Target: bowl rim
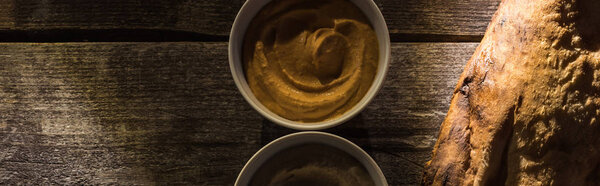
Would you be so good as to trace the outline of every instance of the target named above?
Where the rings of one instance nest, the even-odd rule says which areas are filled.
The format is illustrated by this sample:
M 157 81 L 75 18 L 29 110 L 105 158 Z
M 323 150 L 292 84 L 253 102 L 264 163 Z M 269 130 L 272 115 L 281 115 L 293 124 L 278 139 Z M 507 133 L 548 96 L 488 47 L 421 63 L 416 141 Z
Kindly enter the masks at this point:
M 233 186 L 239 186 L 244 181 L 250 181 L 256 171 L 267 161 L 273 156 L 283 150 L 303 144 L 312 143 L 322 144 L 342 151 L 353 157 L 362 164 L 368 172 L 370 176 L 377 185 L 378 182 L 384 186 L 388 185 L 386 178 L 381 169 L 372 157 L 360 147 L 352 142 L 342 137 L 329 133 L 317 131 L 304 131 L 300 132 L 292 133 L 278 138 L 272 141 L 257 151 L 246 163 L 240 172 Z M 318 140 L 324 138 L 328 140 Z
M 232 75 L 236 86 L 238 90 L 253 109 L 269 120 L 281 126 L 298 130 L 321 130 L 331 128 L 340 125 L 353 118 L 363 110 L 374 98 L 379 92 L 386 78 L 389 66 L 391 53 L 391 44 L 387 24 L 380 10 L 373 0 L 349 0 L 353 3 L 360 9 L 367 18 L 376 33 L 379 47 L 379 62 L 377 72 L 368 91 L 358 103 L 341 115 L 335 118 L 323 121 L 315 122 L 305 122 L 295 121 L 284 118 L 268 109 L 257 99 L 249 88 L 243 69 L 242 49 L 245 35 L 248 26 L 257 13 L 272 0 L 247 0 L 242 6 L 235 18 L 230 32 L 228 46 L 228 57 L 230 69 Z M 250 4 L 258 2 L 264 4 L 255 10 L 249 10 Z M 241 23 L 240 16 L 252 15 L 247 23 Z M 380 24 L 378 28 L 365 10 L 373 14 L 375 20 Z M 355 2 L 365 2 L 367 7 L 361 7 Z M 235 34 L 242 34 L 239 37 L 241 41 L 236 41 L 237 38 Z M 239 42 L 238 48 L 233 46 Z M 240 71 L 241 75 L 237 72 Z

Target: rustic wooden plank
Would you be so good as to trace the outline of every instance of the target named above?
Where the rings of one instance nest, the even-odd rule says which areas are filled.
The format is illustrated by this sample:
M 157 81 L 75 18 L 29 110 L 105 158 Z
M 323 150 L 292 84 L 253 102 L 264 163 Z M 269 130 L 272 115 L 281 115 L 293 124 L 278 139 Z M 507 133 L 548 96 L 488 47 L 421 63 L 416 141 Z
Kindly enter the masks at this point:
M 226 64 L 226 44 L 158 43 L 154 44 L 2 44 L 0 58 L 1 63 L 0 124 L 2 182 L 9 184 L 22 182 L 27 185 L 44 183 L 57 184 L 103 184 L 120 183 L 128 185 L 136 183 L 203 183 L 221 185 L 231 182 L 247 159 L 260 147 L 258 142 L 262 118 L 249 108 L 235 89 Z
M 7 1 L 12 10 L 4 13 L 0 13 L 0 17 L 9 17 L 0 19 L 6 19 L 14 21 L 14 26 L 2 27 L 2 29 L 21 30 L 60 29 L 155 29 L 178 30 L 207 34 L 224 35 L 228 31 L 237 12 L 243 3 L 243 0 L 200 1 L 176 0 L 111 0 L 93 1 L 51 0 L 47 1 L 27 0 Z
M 444 35 L 457 36 L 483 36 L 488 24 L 496 10 L 501 0 L 454 0 L 450 1 L 430 0 L 382 0 L 379 5 L 388 25 L 391 34 L 422 34 Z
M 145 184 L 156 183 L 160 184 L 231 185 L 244 164 L 259 148 L 276 138 L 295 131 L 277 126 L 263 118 L 245 102 L 232 81 L 227 60 L 227 43 L 172 42 L 168 43 L 6 43 L 0 44 L 0 169 L 0 184 Z M 448 108 L 452 90 L 465 63 L 476 47 L 477 43 L 397 43 L 393 46 L 393 57 L 388 76 L 380 93 L 362 113 L 347 123 L 326 131 L 340 135 L 353 141 L 370 153 L 379 164 L 391 185 L 418 184 L 423 163 L 428 159 L 440 124 Z
M 0 31 L 34 31 L 33 34 L 50 29 L 73 29 L 96 30 L 125 29 L 144 29 L 191 32 L 199 34 L 216 36 L 220 39 L 228 35 L 236 14 L 245 0 L 196 1 L 180 0 L 112 0 L 90 1 L 54 0 L 43 1 L 31 0 L 21 0 L 17 1 L 3 0 L 0 10 Z M 466 0 L 450 1 L 428 0 L 375 0 L 385 17 L 393 40 L 416 40 L 415 36 L 426 40 L 447 39 L 450 35 L 459 40 L 467 40 L 480 39 L 498 5 L 501 0 Z
M 14 28 L 14 24 L 12 10 L 14 9 L 13 4 L 13 2 L 9 0 L 0 0 L 0 28 L 4 29 L 9 28 Z

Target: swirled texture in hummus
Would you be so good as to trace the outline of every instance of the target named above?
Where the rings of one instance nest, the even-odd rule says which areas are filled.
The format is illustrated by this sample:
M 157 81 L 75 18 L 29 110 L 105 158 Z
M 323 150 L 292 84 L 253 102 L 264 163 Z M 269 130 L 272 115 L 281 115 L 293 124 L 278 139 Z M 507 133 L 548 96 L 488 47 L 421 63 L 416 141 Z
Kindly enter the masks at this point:
M 352 186 L 356 185 L 363 186 L 373 186 L 375 184 L 368 171 L 356 158 L 334 147 L 320 144 L 304 144 L 286 149 L 276 154 L 265 162 L 254 174 L 250 182 L 249 186 L 347 186 Z
M 256 98 L 266 107 L 273 112 L 287 119 L 305 122 L 316 122 L 336 118 L 349 110 L 359 102 L 367 92 L 372 84 L 378 65 L 378 44 L 376 36 L 371 26 L 362 12 L 351 2 L 344 0 L 275 0 L 263 8 L 252 21 L 245 36 L 244 45 L 244 65 L 249 86 Z

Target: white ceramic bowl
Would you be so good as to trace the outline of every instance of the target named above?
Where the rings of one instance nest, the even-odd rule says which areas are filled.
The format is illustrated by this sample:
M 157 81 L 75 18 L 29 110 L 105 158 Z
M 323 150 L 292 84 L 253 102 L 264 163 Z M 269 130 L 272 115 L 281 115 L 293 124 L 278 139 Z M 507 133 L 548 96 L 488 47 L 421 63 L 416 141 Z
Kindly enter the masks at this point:
M 375 3 L 371 0 L 351 0 L 357 7 L 361 9 L 374 28 L 378 40 L 379 48 L 379 62 L 377 72 L 369 91 L 364 96 L 354 107 L 339 117 L 325 121 L 309 123 L 294 121 L 284 118 L 274 113 L 264 106 L 256 99 L 248 85 L 243 68 L 242 59 L 242 49 L 244 37 L 247 27 L 254 17 L 270 0 L 247 0 L 239 11 L 232 28 L 229 41 L 229 62 L 231 71 L 236 85 L 243 96 L 254 109 L 268 119 L 282 126 L 299 130 L 319 130 L 329 128 L 340 124 L 350 119 L 360 112 L 375 96 L 383 83 L 388 67 L 390 55 L 390 42 L 388 28 L 382 15 Z
M 290 147 L 310 143 L 323 144 L 343 151 L 355 158 L 365 167 L 376 186 L 388 186 L 386 179 L 381 170 L 374 160 L 364 151 L 360 147 L 345 139 L 336 135 L 322 132 L 311 131 L 309 132 L 300 132 L 287 135 L 279 138 L 266 145 L 253 155 L 243 168 L 238 177 L 235 183 L 235 186 L 245 186 L 249 184 L 255 172 L 268 160 L 277 153 Z

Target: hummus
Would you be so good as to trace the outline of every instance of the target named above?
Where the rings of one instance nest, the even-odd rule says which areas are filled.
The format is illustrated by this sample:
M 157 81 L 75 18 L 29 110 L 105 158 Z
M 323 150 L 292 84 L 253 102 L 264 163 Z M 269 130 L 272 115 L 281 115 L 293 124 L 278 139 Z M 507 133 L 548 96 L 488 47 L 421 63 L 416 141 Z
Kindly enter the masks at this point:
M 349 110 L 359 102 L 370 88 L 377 70 L 379 55 L 378 42 L 373 29 L 368 22 L 364 14 L 351 2 L 344 0 L 274 0 L 262 9 L 252 21 L 245 36 L 243 52 L 246 77 L 250 88 L 257 99 L 266 107 L 273 112 L 287 119 L 304 122 L 316 122 L 336 118 Z
M 254 175 L 249 185 L 254 186 L 273 186 L 284 185 L 288 186 L 301 185 L 346 186 L 357 185 L 366 186 L 375 185 L 368 172 L 360 162 L 345 152 L 329 146 L 318 144 L 305 144 L 281 151 L 265 162 L 257 171 Z

